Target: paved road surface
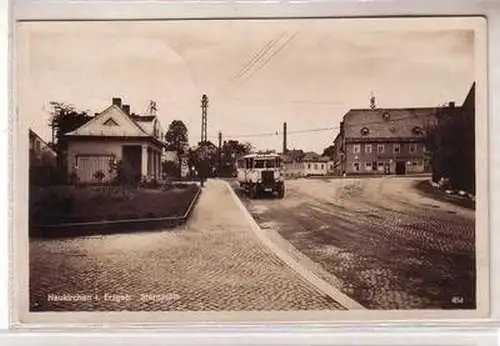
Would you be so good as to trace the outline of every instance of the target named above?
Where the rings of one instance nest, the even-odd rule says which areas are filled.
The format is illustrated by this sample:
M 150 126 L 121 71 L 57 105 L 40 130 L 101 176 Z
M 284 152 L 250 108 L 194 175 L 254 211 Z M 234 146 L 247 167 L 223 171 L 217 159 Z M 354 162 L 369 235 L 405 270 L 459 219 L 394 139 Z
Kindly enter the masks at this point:
M 30 266 L 31 306 L 33 311 L 68 311 L 123 310 L 137 311 L 170 310 L 188 311 L 197 310 L 317 310 L 342 308 L 335 301 L 319 292 L 266 248 L 251 230 L 242 212 L 235 203 L 225 183 L 218 181 L 209 181 L 187 226 L 174 230 L 58 240 L 32 240 L 30 244 Z M 60 300 L 77 299 L 73 302 Z
M 286 199 L 259 199 L 251 201 L 239 191 L 241 198 L 262 228 L 277 232 L 297 249 L 330 275 L 322 277 L 369 309 L 460 308 L 474 308 L 475 296 L 474 211 L 435 200 L 421 195 L 415 187 L 423 178 L 393 178 L 308 180 L 304 179 L 287 181 Z

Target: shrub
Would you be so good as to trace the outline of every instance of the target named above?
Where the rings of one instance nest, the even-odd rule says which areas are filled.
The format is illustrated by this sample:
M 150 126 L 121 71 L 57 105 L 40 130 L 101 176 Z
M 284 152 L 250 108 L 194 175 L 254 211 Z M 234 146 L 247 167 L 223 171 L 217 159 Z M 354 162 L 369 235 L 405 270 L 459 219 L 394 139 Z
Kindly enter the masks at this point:
M 115 176 L 114 177 L 111 182 L 113 185 L 132 186 L 136 186 L 140 181 L 140 176 L 133 170 L 131 166 L 127 164 L 120 160 L 113 169 L 111 173 Z
M 66 189 L 62 188 L 49 188 L 49 190 L 40 188 L 30 188 L 30 216 L 35 223 L 52 223 L 70 215 L 73 211 L 75 202 L 75 199 L 72 193 Z
M 143 188 L 154 189 L 158 189 L 162 187 L 162 185 L 159 181 L 155 179 L 150 179 L 152 180 L 145 180 L 141 181 L 140 186 Z
M 30 185 L 35 186 L 42 186 L 57 185 L 62 184 L 68 182 L 68 175 L 64 172 L 56 167 L 50 166 L 35 166 L 29 168 L 29 175 Z
M 174 183 L 173 186 L 175 188 L 181 189 L 185 189 L 187 188 L 192 184 L 182 183 Z
M 93 177 L 98 183 L 102 183 L 105 177 L 105 173 L 101 170 L 97 170 L 93 175 Z

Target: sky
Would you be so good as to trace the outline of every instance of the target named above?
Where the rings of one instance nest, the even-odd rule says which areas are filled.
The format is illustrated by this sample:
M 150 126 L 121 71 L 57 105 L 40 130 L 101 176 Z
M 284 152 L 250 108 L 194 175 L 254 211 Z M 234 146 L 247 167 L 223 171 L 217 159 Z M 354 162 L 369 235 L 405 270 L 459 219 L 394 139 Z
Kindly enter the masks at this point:
M 91 113 L 100 112 L 110 105 L 112 97 L 121 97 L 134 113 L 146 112 L 150 100 L 157 101 L 159 117 L 165 129 L 172 120 L 183 120 L 188 128 L 191 144 L 200 141 L 201 127 L 200 99 L 203 93 L 208 94 L 208 138 L 217 144 L 217 135 L 220 130 L 224 139 L 235 139 L 252 143 L 256 149 L 282 149 L 282 123 L 288 122 L 288 147 L 320 152 L 333 142 L 343 115 L 351 108 L 368 108 L 371 94 L 375 95 L 377 107 L 433 107 L 452 101 L 461 104 L 475 78 L 474 59 L 474 31 L 458 22 L 447 23 L 436 20 L 424 23 L 413 20 L 349 20 L 322 19 L 318 20 L 273 20 L 114 22 L 67 22 L 19 23 L 17 66 L 18 113 L 43 139 L 50 140 L 50 129 L 47 125 L 51 101 L 64 102 Z

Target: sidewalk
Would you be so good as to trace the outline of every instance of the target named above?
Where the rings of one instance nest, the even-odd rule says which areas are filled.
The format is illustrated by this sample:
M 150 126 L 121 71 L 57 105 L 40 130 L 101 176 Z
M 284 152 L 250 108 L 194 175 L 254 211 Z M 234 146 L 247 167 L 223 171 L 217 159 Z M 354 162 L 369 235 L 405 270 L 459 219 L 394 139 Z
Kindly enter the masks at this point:
M 183 311 L 210 310 L 214 311 L 263 310 L 320 310 L 341 308 L 335 301 L 321 293 L 275 255 L 257 238 L 243 212 L 233 198 L 232 192 L 224 181 L 208 180 L 191 218 L 184 227 L 158 232 L 146 232 L 74 239 L 43 241 L 33 240 L 30 245 L 30 265 L 32 292 L 31 305 L 37 311 L 90 311 L 95 310 L 164 311 L 174 310 Z M 60 292 L 68 294 L 112 295 L 129 295 L 130 299 L 121 301 L 105 300 L 78 302 L 47 301 L 47 295 Z M 177 297 L 169 300 L 140 299 L 141 295 L 153 295 L 157 297 Z

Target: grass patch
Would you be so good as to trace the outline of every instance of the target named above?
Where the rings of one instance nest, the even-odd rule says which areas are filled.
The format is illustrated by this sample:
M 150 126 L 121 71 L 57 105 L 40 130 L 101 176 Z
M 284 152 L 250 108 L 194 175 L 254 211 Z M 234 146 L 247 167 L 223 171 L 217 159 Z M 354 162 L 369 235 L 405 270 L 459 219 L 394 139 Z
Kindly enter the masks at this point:
M 199 189 L 197 184 L 174 184 L 162 189 L 133 188 L 110 186 L 89 186 L 83 187 L 67 186 L 31 187 L 30 196 L 30 223 L 34 225 L 54 225 L 64 223 L 70 223 L 104 221 L 110 221 L 128 219 L 157 218 L 164 217 L 182 217 L 187 211 Z

